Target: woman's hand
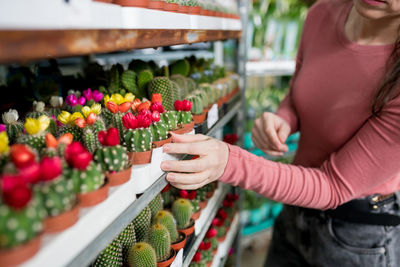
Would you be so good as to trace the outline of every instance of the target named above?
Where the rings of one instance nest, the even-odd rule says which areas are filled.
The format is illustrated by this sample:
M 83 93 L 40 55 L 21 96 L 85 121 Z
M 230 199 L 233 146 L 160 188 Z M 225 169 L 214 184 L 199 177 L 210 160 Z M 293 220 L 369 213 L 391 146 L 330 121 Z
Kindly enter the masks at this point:
M 174 186 L 181 189 L 196 189 L 201 187 L 220 178 L 224 172 L 228 161 L 229 153 L 229 149 L 227 144 L 213 138 L 202 135 L 182 135 L 172 134 L 172 139 L 173 143 L 165 144 L 163 148 L 164 153 L 177 154 L 186 154 L 200 156 L 197 158 L 192 160 L 172 161 L 164 161 L 161 165 L 162 170 L 169 172 L 167 175 L 167 180 Z
M 288 148 L 285 142 L 290 133 L 290 127 L 288 123 L 284 120 L 278 116 L 273 113 L 265 112 L 260 118 L 256 119 L 254 126 L 252 130 L 252 139 L 256 147 L 257 147 L 261 150 L 267 154 L 274 156 L 279 156 L 283 155 L 283 152 L 287 152 Z

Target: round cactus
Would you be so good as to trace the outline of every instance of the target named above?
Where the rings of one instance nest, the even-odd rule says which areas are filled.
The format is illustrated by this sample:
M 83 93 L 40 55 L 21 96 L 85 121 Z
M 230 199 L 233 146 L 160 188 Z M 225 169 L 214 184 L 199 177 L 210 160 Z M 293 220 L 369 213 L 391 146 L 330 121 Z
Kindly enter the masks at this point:
M 110 127 L 113 121 L 113 118 L 114 114 L 112 112 L 105 108 L 104 110 L 103 108 L 101 115 L 104 120 L 106 126 L 109 127 Z
M 126 148 L 121 146 L 122 145 L 117 145 L 109 147 L 111 146 L 101 148 L 97 150 L 94 159 L 97 163 L 99 163 L 103 171 L 108 172 L 119 172 L 126 169 L 129 161 Z
M 154 250 L 150 244 L 142 242 L 135 244 L 129 251 L 128 259 L 130 267 L 157 267 L 156 254 Z
M 73 140 L 76 141 L 81 141 L 82 139 L 82 131 L 78 126 L 72 125 L 62 125 L 62 126 L 58 128 L 58 134 L 56 135 L 60 136 L 66 133 L 71 133 L 73 136 Z
M 31 135 L 20 135 L 17 139 L 17 143 L 22 143 L 27 145 L 39 152 L 44 148 L 45 148 L 45 134 L 43 133 L 39 134 Z
M 121 244 L 123 253 L 123 258 L 124 262 L 127 262 L 128 259 L 127 258 L 130 248 L 136 243 L 136 239 L 135 230 L 133 222 L 132 222 L 118 235 L 119 236 L 115 239 Z
M 166 260 L 170 257 L 171 249 L 170 247 L 171 245 L 170 233 L 169 232 L 165 226 L 159 223 L 156 223 L 150 227 L 148 235 L 148 240 L 149 244 L 153 247 L 156 253 L 157 262 L 161 262 Z
M 188 94 L 186 78 L 183 76 L 178 74 L 176 75 L 172 75 L 170 78 L 172 81 L 176 83 L 178 87 L 174 89 L 177 90 L 174 95 L 177 97 L 177 100 L 183 100 L 186 96 Z
M 115 240 L 107 246 L 98 256 L 93 264 L 93 267 L 118 267 L 123 266 L 123 253 L 122 246 L 118 240 Z
M 135 233 L 137 241 L 140 242 L 146 240 L 148 230 L 150 226 L 151 222 L 151 211 L 149 207 L 148 206 L 140 212 L 138 216 L 134 219 L 133 223 L 135 227 Z
M 177 113 L 178 123 L 181 124 L 187 124 L 191 123 L 193 119 L 192 115 L 190 111 L 178 111 Z
M 187 97 L 187 101 L 188 99 L 191 103 L 192 101 L 192 106 L 191 113 L 197 115 L 199 115 L 203 113 L 203 103 L 201 97 L 197 95 L 191 95 Z
M 101 170 L 100 166 L 92 161 L 89 165 L 85 170 L 81 170 L 74 168 L 70 168 L 65 170 L 65 176 L 70 178 L 73 182 L 73 188 L 75 193 L 88 193 L 96 190 L 100 188 L 104 184 L 105 178 Z
M 171 242 L 173 243 L 179 240 L 179 234 L 177 231 L 176 224 L 173 216 L 170 212 L 163 210 L 158 212 L 157 213 L 154 217 L 154 223 L 159 223 L 165 226 L 169 232 L 170 234 Z
M 163 200 L 161 194 L 158 194 L 148 205 L 151 211 L 151 217 L 154 218 L 154 217 L 157 213 L 163 209 Z
M 189 226 L 191 217 L 193 212 L 193 207 L 190 201 L 189 200 L 180 198 L 180 199 L 175 200 L 173 204 L 172 205 L 172 212 L 177 223 L 177 227 L 179 230 L 187 228 Z
M 150 125 L 150 129 L 152 133 L 153 139 L 153 141 L 161 141 L 167 139 L 168 139 L 168 130 L 166 125 L 161 121 L 157 122 L 155 122 Z
M 31 118 L 38 118 L 43 115 L 49 116 L 47 115 L 50 115 L 46 112 L 45 111 L 45 103 L 41 101 L 34 101 L 33 104 L 33 111 L 28 113 L 26 116 L 26 117 Z
M 196 88 L 196 83 L 193 79 L 189 78 L 186 78 L 186 84 L 188 92 L 188 94 L 189 94 L 194 91 L 197 87 Z
M 203 108 L 204 109 L 208 107 L 209 103 L 208 97 L 206 92 L 202 90 L 195 90 L 192 94 L 199 97 L 201 100 L 201 101 Z
M 41 216 L 38 208 L 39 202 L 37 198 L 32 198 L 25 208 L 20 210 L 16 210 L 2 202 L 0 202 L 0 249 L 8 249 L 13 248 L 19 245 L 27 242 L 33 239 L 41 232 L 42 228 L 42 216 Z
M 183 76 L 188 76 L 189 74 L 190 69 L 190 65 L 189 61 L 185 59 L 181 59 L 176 61 L 170 65 L 170 71 L 171 75 L 174 75 L 179 74 Z
M 161 113 L 160 116 L 162 122 L 166 125 L 168 130 L 171 131 L 176 130 L 178 127 L 178 123 L 177 112 L 175 111 L 166 111 L 168 112 Z
M 148 151 L 152 149 L 152 145 L 153 139 L 151 131 L 149 128 L 139 128 L 137 129 L 131 129 L 126 132 L 125 137 L 125 143 L 129 152 L 143 152 Z

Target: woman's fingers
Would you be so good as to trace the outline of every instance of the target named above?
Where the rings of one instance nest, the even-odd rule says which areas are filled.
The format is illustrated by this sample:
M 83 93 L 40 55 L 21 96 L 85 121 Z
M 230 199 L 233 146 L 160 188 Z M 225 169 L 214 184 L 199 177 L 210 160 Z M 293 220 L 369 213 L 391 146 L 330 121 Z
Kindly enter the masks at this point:
M 161 167 L 162 171 L 179 172 L 198 172 L 202 171 L 207 168 L 206 167 L 205 159 L 199 158 L 198 159 L 192 160 L 169 161 L 166 161 L 162 162 Z
M 281 142 L 282 142 L 281 151 L 286 152 L 288 151 L 288 147 L 285 143 L 289 135 L 291 130 L 289 125 L 285 123 L 282 123 L 279 128 L 278 131 L 278 136 Z
M 173 143 L 165 144 L 163 147 L 163 152 L 173 154 L 180 154 L 199 155 L 203 155 L 205 152 L 205 142 L 196 142 L 194 143 Z
M 176 183 L 184 185 L 200 184 L 207 181 L 209 177 L 209 175 L 208 171 L 202 171 L 204 172 L 190 173 L 176 173 L 172 172 L 167 174 L 167 180 L 172 183 Z
M 171 181 L 171 185 L 179 189 L 186 190 L 195 190 L 200 188 L 206 185 L 208 182 L 203 183 L 199 184 L 191 184 L 191 185 L 176 183 L 172 183 Z
M 280 151 L 281 149 L 282 144 L 279 139 L 277 133 L 275 125 L 275 121 L 272 119 L 264 119 L 264 130 L 268 138 L 270 143 L 274 149 L 275 150 Z
M 195 135 L 187 134 L 189 135 L 183 135 L 172 133 L 171 132 L 172 137 L 172 141 L 175 143 L 191 143 L 205 141 L 209 139 L 210 139 L 210 137 L 203 135 L 199 134 Z

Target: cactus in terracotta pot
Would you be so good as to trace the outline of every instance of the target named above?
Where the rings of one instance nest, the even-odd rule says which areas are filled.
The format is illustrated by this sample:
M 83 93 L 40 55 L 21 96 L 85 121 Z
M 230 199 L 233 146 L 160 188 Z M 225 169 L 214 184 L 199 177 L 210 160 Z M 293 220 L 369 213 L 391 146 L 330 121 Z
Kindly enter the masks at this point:
M 18 137 L 17 142 L 26 144 L 33 148 L 37 151 L 40 152 L 45 146 L 45 136 L 50 123 L 50 118 L 47 116 L 43 115 L 36 119 L 34 118 L 27 118 L 24 125 L 27 134 L 21 135 Z
M 164 225 L 169 232 L 171 240 L 171 244 L 172 243 L 176 242 L 179 238 L 179 234 L 177 230 L 173 215 L 169 212 L 165 210 L 160 210 L 162 211 L 157 212 L 153 220 L 154 223 L 159 223 L 163 225 Z
M 150 129 L 152 133 L 153 139 L 153 141 L 161 141 L 165 140 L 169 138 L 168 129 L 169 127 L 162 121 L 161 120 L 160 114 L 164 113 L 164 109 L 162 105 L 161 100 L 158 102 L 153 102 L 150 107 L 150 111 L 152 112 L 151 116 L 152 120 L 152 124 L 150 125 Z
M 177 111 L 178 124 L 184 125 L 192 123 L 193 119 L 192 115 L 190 111 L 192 107 L 192 103 L 190 101 L 186 100 L 180 101 L 179 100 L 174 103 L 175 110 Z
M 162 194 L 158 194 L 148 205 L 151 211 L 151 214 L 152 220 L 156 214 L 163 209 L 163 201 L 161 195 Z
M 150 244 L 143 242 L 139 242 L 141 243 L 136 243 L 129 251 L 128 259 L 129 265 L 131 267 L 155 267 L 157 266 L 156 255 L 155 251 Z
M 166 260 L 170 257 L 171 249 L 170 247 L 171 245 L 170 233 L 169 232 L 165 226 L 159 223 L 156 223 L 150 227 L 148 234 L 148 240 L 149 244 L 153 247 L 156 253 L 157 261 L 157 262 L 161 262 Z
M 125 135 L 125 143 L 127 148 L 129 152 L 143 152 L 152 150 L 152 145 L 153 137 L 151 131 L 149 127 L 152 122 L 150 111 L 146 110 L 141 110 L 136 118 L 133 114 L 125 114 L 122 120 L 124 125 L 128 130 Z
M 172 206 L 172 212 L 177 223 L 177 228 L 180 230 L 187 228 L 190 224 L 190 220 L 193 212 L 193 207 L 190 201 L 186 199 L 181 198 L 176 200 L 175 200 Z

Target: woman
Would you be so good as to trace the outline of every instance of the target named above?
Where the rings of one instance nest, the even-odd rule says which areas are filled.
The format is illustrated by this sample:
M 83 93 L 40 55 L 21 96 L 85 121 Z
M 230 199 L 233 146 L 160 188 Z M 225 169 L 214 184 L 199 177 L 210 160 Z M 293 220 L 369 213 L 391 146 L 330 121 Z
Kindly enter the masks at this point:
M 174 143 L 164 146 L 164 152 L 200 155 L 197 160 L 164 162 L 161 168 L 170 172 L 166 178 L 175 186 L 186 189 L 194 189 L 216 180 L 253 190 L 271 199 L 288 204 L 277 220 L 266 266 L 400 266 L 400 201 L 394 193 L 400 189 L 400 76 L 400 0 L 321 0 L 311 8 L 307 17 L 298 54 L 296 70 L 289 95 L 285 98 L 276 114 L 264 113 L 262 118 L 256 120 L 253 132 L 253 142 L 261 149 L 270 155 L 280 155 L 288 149 L 284 143 L 289 134 L 298 131 L 302 132 L 298 150 L 292 166 L 262 159 L 235 147 L 204 136 L 174 136 Z

